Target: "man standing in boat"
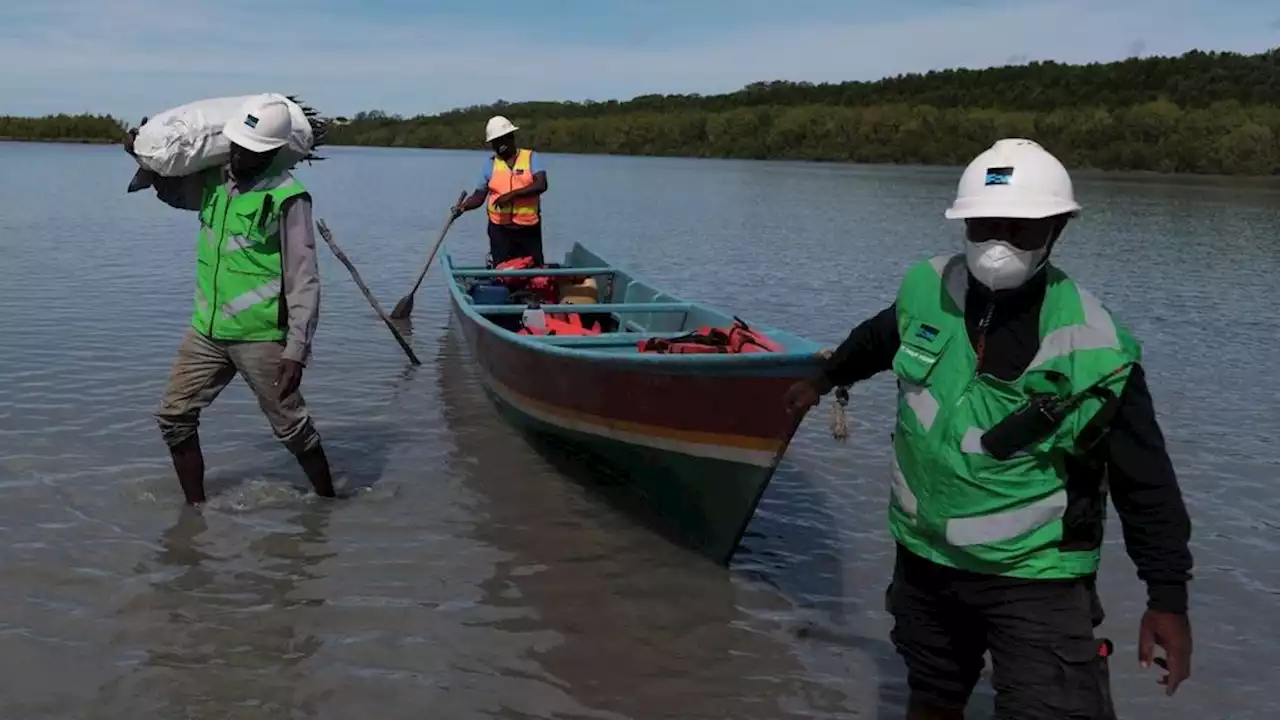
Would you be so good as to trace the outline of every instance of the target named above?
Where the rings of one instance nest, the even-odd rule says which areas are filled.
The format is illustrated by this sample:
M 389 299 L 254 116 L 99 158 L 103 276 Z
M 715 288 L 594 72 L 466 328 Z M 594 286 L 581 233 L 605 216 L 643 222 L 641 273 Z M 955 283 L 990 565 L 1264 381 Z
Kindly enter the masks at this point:
M 288 107 L 282 100 L 251 101 L 225 125 L 223 135 L 232 143 L 228 165 L 183 177 L 156 177 L 154 184 L 157 196 L 169 206 L 200 213 L 195 298 L 191 321 L 178 349 L 156 417 L 188 504 L 205 503 L 204 460 L 198 434 L 199 417 L 238 373 L 247 381 L 276 436 L 295 456 L 318 496 L 335 496 L 328 460 L 299 389 L 319 315 L 320 286 L 309 193 L 289 172 L 272 168 L 281 147 L 286 146 L 293 125 Z M 134 134 L 122 139 L 126 152 L 133 153 Z
M 1093 635 L 1103 616 L 1095 585 L 1103 537 L 1106 495 L 1109 489 L 1122 522 L 1126 547 L 1149 593 L 1138 636 L 1139 662 L 1164 666 L 1161 682 L 1171 696 L 1190 673 L 1191 631 L 1187 613 L 1190 522 L 1143 376 L 1140 345 L 1097 299 L 1049 262 L 1050 252 L 1079 209 L 1068 172 L 1058 160 L 1031 140 L 1005 138 L 977 157 L 964 171 L 947 218 L 965 220 L 966 252 L 920 262 L 907 270 L 894 304 L 854 329 L 814 380 L 797 383 L 786 395 L 791 410 L 804 411 L 830 390 L 892 369 L 900 389 L 893 443 L 889 522 L 898 557 L 885 601 L 896 622 L 891 637 L 908 668 L 909 720 L 959 720 L 990 651 L 998 717 L 1005 720 L 1113 719 L 1108 666 L 1111 644 Z M 1165 649 L 1166 658 L 1154 658 L 1155 645 Z
M 474 192 L 453 208 L 454 218 L 485 203 L 488 213 L 488 233 L 491 259 L 495 265 L 514 258 L 533 257 L 538 266 L 544 263 L 542 235 L 540 197 L 548 187 L 546 173 L 539 156 L 531 149 L 518 149 L 514 133 L 519 129 L 503 116 L 494 116 L 487 122 L 485 139 L 493 151 L 493 157 L 486 161 Z

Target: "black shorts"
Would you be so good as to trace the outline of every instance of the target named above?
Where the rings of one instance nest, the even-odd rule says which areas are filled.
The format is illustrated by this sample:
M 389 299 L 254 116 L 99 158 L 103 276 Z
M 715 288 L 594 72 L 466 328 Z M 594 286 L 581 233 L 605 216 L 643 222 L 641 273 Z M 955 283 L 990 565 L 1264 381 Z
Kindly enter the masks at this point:
M 963 709 L 984 667 L 984 651 L 991 653 L 996 720 L 1116 720 L 1110 692 L 1108 660 L 1111 644 L 1094 637 L 1094 628 L 1102 622 L 1103 614 L 1093 577 L 1070 580 L 1028 580 L 970 573 L 932 563 L 898 546 L 893 579 L 886 593 L 886 606 L 896 621 L 890 637 L 908 669 L 908 683 L 914 698 L 942 709 Z
M 536 264 L 542 265 L 544 261 L 541 228 L 541 223 L 530 226 L 514 226 L 500 225 L 489 222 L 488 227 L 488 235 L 490 243 L 490 254 L 494 265 L 516 258 L 529 256 L 533 257 Z

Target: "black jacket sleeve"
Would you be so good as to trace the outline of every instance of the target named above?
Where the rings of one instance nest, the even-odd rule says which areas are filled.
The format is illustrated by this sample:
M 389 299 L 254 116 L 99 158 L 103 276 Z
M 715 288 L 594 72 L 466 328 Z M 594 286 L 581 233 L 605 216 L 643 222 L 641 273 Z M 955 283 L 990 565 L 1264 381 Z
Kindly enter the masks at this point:
M 880 372 L 890 369 L 900 343 L 895 303 L 854 328 L 829 359 L 824 368 L 825 379 L 834 387 L 846 386 L 867 379 Z
M 1137 569 L 1138 577 L 1148 585 L 1148 608 L 1178 614 L 1187 610 L 1187 584 L 1190 580 L 1193 561 L 1189 546 L 1191 522 L 1157 421 L 1142 367 L 1135 365 L 1121 394 L 1119 406 L 1108 433 L 1107 475 L 1113 503 L 1121 521 L 1126 548 Z

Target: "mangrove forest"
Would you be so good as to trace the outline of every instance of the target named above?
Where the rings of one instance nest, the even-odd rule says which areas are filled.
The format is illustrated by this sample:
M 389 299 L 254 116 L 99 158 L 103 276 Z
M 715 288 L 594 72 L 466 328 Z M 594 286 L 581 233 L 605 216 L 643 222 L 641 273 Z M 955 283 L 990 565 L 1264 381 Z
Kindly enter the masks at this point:
M 77 115 L 58 114 L 38 118 L 28 117 L 0 116 L 0 140 L 90 143 L 117 143 L 127 128 L 124 122 L 107 115 L 81 114 Z
M 755 83 L 735 92 L 716 95 L 648 95 L 622 101 L 496 103 L 407 118 L 374 110 L 335 120 L 327 144 L 472 149 L 483 147 L 483 126 L 489 115 L 504 114 L 521 127 L 519 143 L 547 152 L 839 161 L 843 162 L 962 165 L 999 137 L 1016 136 L 1036 139 L 1074 168 L 1252 175 L 1280 175 L 1280 48 L 1256 54 L 1193 51 L 1177 57 L 1148 57 L 1079 66 L 1048 61 L 982 69 L 956 69 L 901 75 L 872 82 L 819 84 L 781 81 Z M 0 136 L 21 137 L 20 128 L 39 139 L 88 133 L 88 118 L 62 116 L 38 119 L 0 118 Z M 101 118 L 104 137 L 119 131 L 109 118 Z

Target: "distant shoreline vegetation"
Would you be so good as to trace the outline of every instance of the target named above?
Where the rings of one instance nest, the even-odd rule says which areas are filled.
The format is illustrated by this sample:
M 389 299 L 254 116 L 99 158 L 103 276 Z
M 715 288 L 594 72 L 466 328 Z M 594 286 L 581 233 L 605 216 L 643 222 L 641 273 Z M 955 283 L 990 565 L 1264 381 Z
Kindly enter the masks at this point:
M 118 143 L 128 126 L 124 122 L 107 115 L 81 114 L 77 115 L 59 114 L 36 118 L 8 116 L 0 116 L 0 140 L 7 141 L 53 142 L 95 144 Z
M 478 149 L 486 118 L 501 112 L 520 126 L 521 144 L 546 152 L 633 155 L 804 160 L 961 166 L 999 137 L 1016 136 L 1036 139 L 1072 168 L 1260 176 L 1280 175 L 1280 48 L 1253 55 L 1195 51 L 1176 57 L 1155 57 L 1082 65 L 1042 62 L 977 70 L 961 69 L 902 75 L 873 82 L 822 84 L 786 82 L 755 83 L 733 93 L 717 95 L 645 95 L 628 101 L 495 103 L 409 119 L 372 111 L 334 120 L 326 145 Z M 126 125 L 108 116 L 57 116 L 42 118 L 0 117 L 0 137 L 54 141 L 64 138 L 118 140 Z
M 0 135 L 0 142 L 19 142 L 42 143 L 83 144 L 99 145 L 118 144 L 119 138 L 110 139 L 104 138 L 91 138 L 69 137 L 48 138 L 38 137 L 9 137 Z

